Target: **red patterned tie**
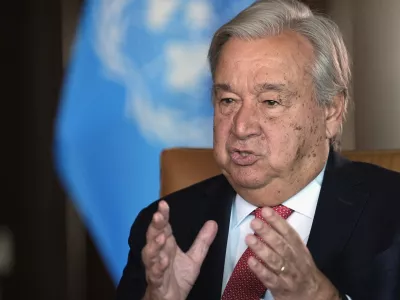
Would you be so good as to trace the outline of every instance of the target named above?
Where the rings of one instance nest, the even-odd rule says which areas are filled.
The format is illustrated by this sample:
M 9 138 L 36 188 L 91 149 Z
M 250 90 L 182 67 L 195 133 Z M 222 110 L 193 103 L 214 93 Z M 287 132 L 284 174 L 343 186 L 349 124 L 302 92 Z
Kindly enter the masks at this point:
M 266 290 L 265 286 L 260 282 L 256 276 L 250 269 L 247 262 L 250 256 L 256 256 L 250 248 L 247 248 L 239 260 L 235 267 L 224 291 L 223 295 L 221 299 L 224 300 L 258 300 L 265 294 Z M 283 218 L 286 219 L 292 214 L 293 210 L 282 205 L 279 205 L 272 208 Z M 254 214 L 256 218 L 259 218 L 265 222 L 265 219 L 261 215 L 261 208 L 258 208 L 251 213 Z

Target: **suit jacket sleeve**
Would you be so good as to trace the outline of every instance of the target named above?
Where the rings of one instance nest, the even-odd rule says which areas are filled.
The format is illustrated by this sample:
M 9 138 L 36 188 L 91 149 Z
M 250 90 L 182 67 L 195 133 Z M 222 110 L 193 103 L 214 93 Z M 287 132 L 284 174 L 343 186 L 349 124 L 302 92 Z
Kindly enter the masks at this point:
M 146 243 L 146 233 L 149 223 L 150 225 L 152 214 L 147 209 L 140 212 L 131 228 L 129 239 L 129 246 L 130 248 L 128 256 L 128 260 L 117 288 L 116 297 L 117 300 L 140 300 L 143 298 L 147 285 L 145 275 L 145 269 L 141 257 L 141 252 Z

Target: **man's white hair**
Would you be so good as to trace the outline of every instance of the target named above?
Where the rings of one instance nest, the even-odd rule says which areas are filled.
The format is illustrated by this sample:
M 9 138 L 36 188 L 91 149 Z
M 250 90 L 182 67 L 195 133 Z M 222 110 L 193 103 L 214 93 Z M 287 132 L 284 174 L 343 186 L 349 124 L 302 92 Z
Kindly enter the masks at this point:
M 249 40 L 267 37 L 281 34 L 285 30 L 291 30 L 300 34 L 309 40 L 314 49 L 315 61 L 311 71 L 313 77 L 315 98 L 320 105 L 328 106 L 333 104 L 333 99 L 337 94 L 342 94 L 344 99 L 344 112 L 342 118 L 342 124 L 337 135 L 330 139 L 330 143 L 336 150 L 340 149 L 340 142 L 343 124 L 350 101 L 349 88 L 351 75 L 348 55 L 341 32 L 336 24 L 325 16 L 315 14 L 303 3 L 293 0 L 260 0 L 255 2 L 217 30 L 213 37 L 209 50 L 208 59 L 213 79 L 221 50 L 225 43 L 232 37 Z

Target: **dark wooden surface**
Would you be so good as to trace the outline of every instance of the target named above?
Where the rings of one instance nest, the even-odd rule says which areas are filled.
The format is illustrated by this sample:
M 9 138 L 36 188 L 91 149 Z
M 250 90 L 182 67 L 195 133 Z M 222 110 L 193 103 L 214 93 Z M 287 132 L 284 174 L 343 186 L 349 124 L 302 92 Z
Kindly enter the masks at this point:
M 14 171 L 16 176 L 10 181 L 13 190 L 7 197 L 3 196 L 2 200 L 7 217 L 0 221 L 10 229 L 14 237 L 15 247 L 15 264 L 11 275 L 3 281 L 4 285 L 3 298 L 7 300 L 16 299 L 64 300 L 66 291 L 65 276 L 65 198 L 61 188 L 57 181 L 53 167 L 52 145 L 54 116 L 57 108 L 59 92 L 62 76 L 59 2 L 50 0 L 11 3 L 7 5 L 16 5 L 2 11 L 8 16 L 5 28 L 10 38 L 2 41 L 3 45 L 7 44 L 9 48 L 3 64 L 9 65 L 10 71 L 10 80 L 3 88 L 11 90 L 7 97 L 3 96 L 2 100 L 13 104 L 12 110 L 2 110 L 4 118 L 8 118 L 6 127 L 8 131 L 15 130 L 11 135 L 15 137 L 15 142 L 5 141 L 10 153 L 6 163 L 10 163 L 10 172 L 5 174 L 9 178 Z

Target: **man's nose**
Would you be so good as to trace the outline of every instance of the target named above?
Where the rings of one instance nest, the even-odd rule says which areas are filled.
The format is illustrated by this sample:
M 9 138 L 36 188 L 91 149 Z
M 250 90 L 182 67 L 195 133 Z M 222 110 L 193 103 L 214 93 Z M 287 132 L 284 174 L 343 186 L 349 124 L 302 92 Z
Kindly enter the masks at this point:
M 258 111 L 256 105 L 252 103 L 243 103 L 242 105 L 234 117 L 233 122 L 232 131 L 235 136 L 240 139 L 247 139 L 251 137 L 260 135 L 261 130 L 259 122 L 260 122 Z

